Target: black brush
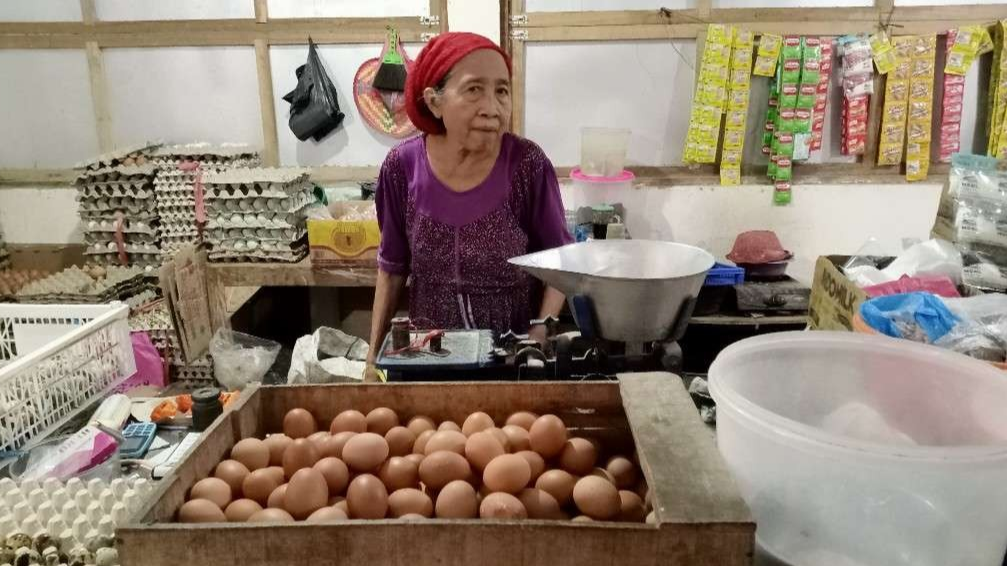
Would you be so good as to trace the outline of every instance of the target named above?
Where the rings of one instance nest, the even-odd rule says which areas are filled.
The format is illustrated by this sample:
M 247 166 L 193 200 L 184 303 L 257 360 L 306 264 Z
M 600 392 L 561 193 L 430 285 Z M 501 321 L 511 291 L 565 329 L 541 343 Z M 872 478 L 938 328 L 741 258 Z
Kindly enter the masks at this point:
M 398 52 L 398 38 L 396 29 L 389 27 L 384 54 L 379 68 L 372 83 L 373 87 L 379 90 L 398 92 L 404 92 L 406 84 L 407 71 L 404 59 Z

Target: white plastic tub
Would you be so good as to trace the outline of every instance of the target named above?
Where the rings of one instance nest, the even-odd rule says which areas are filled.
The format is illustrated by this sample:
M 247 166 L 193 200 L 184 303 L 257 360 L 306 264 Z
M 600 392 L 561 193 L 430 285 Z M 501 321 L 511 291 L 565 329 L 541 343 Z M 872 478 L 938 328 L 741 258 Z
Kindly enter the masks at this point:
M 631 131 L 627 129 L 617 128 L 581 128 L 581 158 L 580 169 L 586 176 L 607 177 L 615 177 L 621 174 L 624 168 L 628 143 Z
M 1000 566 L 1007 543 L 1007 374 L 980 361 L 939 349 L 906 341 L 848 333 L 794 332 L 773 334 L 745 340 L 725 349 L 710 368 L 710 391 L 718 406 L 717 431 L 719 447 L 756 518 L 758 544 L 778 559 L 794 566 Z

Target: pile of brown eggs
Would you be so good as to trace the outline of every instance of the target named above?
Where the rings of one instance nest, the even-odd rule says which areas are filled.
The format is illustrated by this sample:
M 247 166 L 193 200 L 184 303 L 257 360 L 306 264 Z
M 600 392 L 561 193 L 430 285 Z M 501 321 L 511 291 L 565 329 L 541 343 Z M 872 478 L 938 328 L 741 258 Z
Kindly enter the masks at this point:
M 13 269 L 9 270 L 0 271 L 0 296 L 13 296 L 25 285 L 29 283 L 46 277 L 48 274 L 38 270 L 28 270 Z
M 500 429 L 486 412 L 471 413 L 460 427 L 450 420 L 438 424 L 426 416 L 415 416 L 403 427 L 396 412 L 387 408 L 377 408 L 366 414 L 350 409 L 335 416 L 328 430 L 319 432 L 314 417 L 305 409 L 293 409 L 285 415 L 282 434 L 273 434 L 263 439 L 245 438 L 232 447 L 230 458 L 219 463 L 212 476 L 196 482 L 179 512 L 180 522 L 315 522 L 394 518 L 502 519 L 595 520 L 641 522 L 648 519 L 647 488 L 632 459 L 613 455 L 599 468 L 600 447 L 594 440 L 569 436 L 564 422 L 555 415 L 538 415 L 524 411 L 511 414 Z

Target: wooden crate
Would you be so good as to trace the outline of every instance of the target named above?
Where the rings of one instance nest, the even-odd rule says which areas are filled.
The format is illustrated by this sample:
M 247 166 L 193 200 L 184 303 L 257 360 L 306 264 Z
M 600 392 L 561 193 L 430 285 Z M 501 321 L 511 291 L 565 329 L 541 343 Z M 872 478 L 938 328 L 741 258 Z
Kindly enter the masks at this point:
M 116 531 L 122 565 L 173 566 L 184 564 L 267 566 L 322 564 L 353 566 L 392 565 L 497 566 L 512 565 L 581 566 L 585 564 L 735 566 L 752 564 L 755 524 L 715 446 L 713 434 L 705 427 L 680 379 L 667 373 L 623 374 L 617 382 L 537 382 L 340 385 L 265 387 L 250 390 L 234 409 L 213 425 L 172 477 L 166 478 L 156 498 L 142 514 L 143 519 Z M 339 412 L 351 408 L 366 412 L 379 406 L 389 406 L 405 418 L 420 413 L 438 420 L 450 419 L 461 423 L 470 412 L 483 410 L 500 422 L 517 409 L 560 415 L 574 434 L 598 438 L 607 446 L 637 450 L 641 468 L 650 488 L 658 524 L 594 523 L 535 521 L 433 520 L 418 522 L 389 520 L 318 524 L 249 525 L 245 524 L 190 525 L 171 523 L 192 484 L 211 473 L 238 439 L 279 431 L 286 411 L 299 406 L 311 411 L 320 423 L 328 423 Z

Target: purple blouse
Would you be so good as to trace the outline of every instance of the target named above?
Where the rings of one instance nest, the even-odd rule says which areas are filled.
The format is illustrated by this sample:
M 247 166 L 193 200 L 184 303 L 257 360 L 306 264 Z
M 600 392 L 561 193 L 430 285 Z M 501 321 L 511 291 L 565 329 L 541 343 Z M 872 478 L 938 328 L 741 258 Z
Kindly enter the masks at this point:
M 427 157 L 425 135 L 406 141 L 391 151 L 382 166 L 375 196 L 382 238 L 378 260 L 381 270 L 395 275 L 410 275 L 410 315 L 419 327 L 450 329 L 489 329 L 501 333 L 510 330 L 525 332 L 534 313 L 532 307 L 536 286 L 532 277 L 507 263 L 510 258 L 571 243 L 554 168 L 539 146 L 528 140 L 505 133 L 497 161 L 487 179 L 470 190 L 461 193 L 453 191 L 436 178 Z

